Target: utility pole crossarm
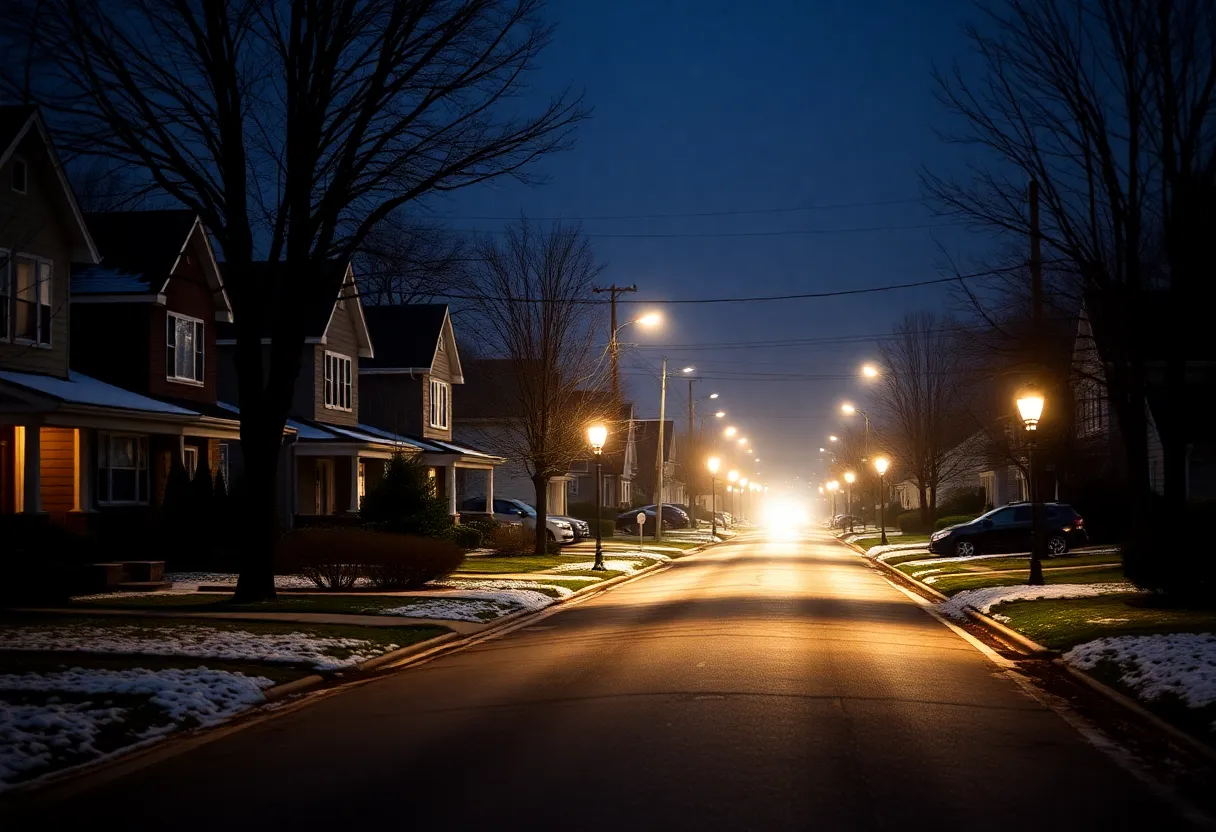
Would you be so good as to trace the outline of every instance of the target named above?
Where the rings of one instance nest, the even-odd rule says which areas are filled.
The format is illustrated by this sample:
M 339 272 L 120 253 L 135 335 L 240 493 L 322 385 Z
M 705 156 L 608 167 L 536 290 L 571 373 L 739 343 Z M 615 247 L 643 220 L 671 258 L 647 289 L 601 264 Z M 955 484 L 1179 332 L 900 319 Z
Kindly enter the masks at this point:
M 611 391 L 615 402 L 619 404 L 622 400 L 620 383 L 619 360 L 619 347 L 617 337 L 618 328 L 617 323 L 616 305 L 618 296 L 625 293 L 636 293 L 637 289 L 636 284 L 625 286 L 617 286 L 613 284 L 607 287 L 595 287 L 591 290 L 596 294 L 608 293 L 610 297 L 610 333 L 609 352 L 611 383 Z

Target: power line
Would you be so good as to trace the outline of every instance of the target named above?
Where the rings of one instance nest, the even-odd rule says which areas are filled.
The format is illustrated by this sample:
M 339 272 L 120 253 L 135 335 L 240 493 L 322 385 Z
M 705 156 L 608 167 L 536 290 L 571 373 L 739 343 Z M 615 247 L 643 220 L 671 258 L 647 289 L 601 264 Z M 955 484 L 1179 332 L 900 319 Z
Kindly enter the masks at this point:
M 712 232 L 648 232 L 624 233 L 582 232 L 582 236 L 589 238 L 625 238 L 636 239 L 707 238 L 762 237 L 838 234 L 845 233 L 866 233 L 884 231 L 913 230 L 947 227 L 957 227 L 964 224 L 954 222 L 884 225 L 857 227 L 804 229 L 776 231 Z M 506 229 L 449 228 L 453 233 L 505 235 L 512 232 Z
M 526 219 L 536 221 L 586 221 L 642 219 L 686 218 L 776 214 L 857 207 L 865 207 L 915 203 L 923 203 L 923 199 L 919 197 L 908 198 L 820 204 L 786 207 L 746 209 L 696 212 L 675 212 L 605 215 L 557 216 L 526 217 Z M 448 215 L 435 218 L 448 220 L 501 221 L 518 221 L 521 216 L 457 215 Z

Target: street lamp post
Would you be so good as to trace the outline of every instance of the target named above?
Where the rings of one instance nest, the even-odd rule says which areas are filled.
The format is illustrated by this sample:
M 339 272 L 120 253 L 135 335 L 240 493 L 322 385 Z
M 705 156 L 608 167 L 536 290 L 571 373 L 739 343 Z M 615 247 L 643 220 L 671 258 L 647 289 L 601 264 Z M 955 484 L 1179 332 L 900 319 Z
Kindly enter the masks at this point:
M 708 459 L 707 466 L 711 474 L 711 537 L 716 537 L 716 476 L 720 468 L 721 462 L 720 458 L 715 456 Z
M 734 484 L 739 480 L 739 474 L 737 470 L 730 470 L 727 475 L 728 483 L 727 490 L 728 494 L 733 493 Z M 731 507 L 737 508 L 737 502 L 728 498 L 727 503 L 728 509 Z M 736 514 L 738 512 L 731 512 L 732 514 Z
M 881 545 L 887 545 L 887 538 L 885 526 L 885 474 L 889 465 L 889 461 L 884 457 L 880 456 L 874 460 L 874 464 L 879 476 L 880 521 L 881 531 Z
M 1026 432 L 1028 445 L 1028 459 L 1027 472 L 1032 514 L 1032 538 L 1029 585 L 1044 585 L 1041 561 L 1042 557 L 1042 533 L 1041 508 L 1038 498 L 1038 489 L 1035 475 L 1034 464 L 1035 439 L 1038 425 L 1044 408 L 1045 400 L 1042 394 L 1032 387 L 1028 387 L 1019 393 L 1016 404 Z
M 837 513 L 836 508 L 836 493 L 839 488 L 839 482 L 836 480 L 831 480 L 825 485 L 831 495 L 832 517 L 834 519 Z
M 848 518 L 850 534 L 854 530 L 852 510 L 852 506 L 851 489 L 852 485 L 856 480 L 856 474 L 850 470 L 844 473 L 844 478 L 848 486 L 846 497 L 846 514 Z
M 851 415 L 858 414 L 863 416 L 865 423 L 865 431 L 863 445 L 863 462 L 868 455 L 868 445 L 870 430 L 870 421 L 867 413 L 857 408 L 850 403 L 842 403 L 841 408 L 842 412 L 847 415 Z
M 602 482 L 601 462 L 603 449 L 607 435 L 607 428 L 601 424 L 593 424 L 587 428 L 588 440 L 595 457 L 596 465 L 596 485 L 595 489 L 596 507 L 596 538 L 595 561 L 592 569 L 596 571 L 605 571 L 606 569 L 603 559 L 602 538 L 602 498 L 601 494 Z

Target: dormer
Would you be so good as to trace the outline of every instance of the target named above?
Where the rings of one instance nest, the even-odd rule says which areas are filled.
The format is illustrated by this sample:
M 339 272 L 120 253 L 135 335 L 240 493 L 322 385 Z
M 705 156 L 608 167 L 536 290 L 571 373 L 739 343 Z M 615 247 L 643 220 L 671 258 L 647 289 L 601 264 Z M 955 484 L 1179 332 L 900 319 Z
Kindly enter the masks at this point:
M 372 338 L 378 347 L 375 358 L 364 362 L 359 369 L 364 396 L 363 422 L 400 434 L 440 440 L 452 440 L 454 417 L 452 385 L 463 384 L 464 378 L 448 307 L 443 304 L 410 304 L 366 307 L 364 311 Z
M 85 218 L 101 252 L 101 264 L 74 267 L 72 278 L 72 302 L 75 308 L 73 368 L 114 384 L 160 398 L 209 403 L 216 401 L 217 326 L 232 321 L 231 309 L 206 228 L 194 213 L 184 210 L 89 213 Z
M 69 274 L 72 262 L 97 263 L 98 254 L 38 110 L 27 106 L 0 106 L 0 369 L 40 373 L 64 378 L 68 376 L 70 344 Z

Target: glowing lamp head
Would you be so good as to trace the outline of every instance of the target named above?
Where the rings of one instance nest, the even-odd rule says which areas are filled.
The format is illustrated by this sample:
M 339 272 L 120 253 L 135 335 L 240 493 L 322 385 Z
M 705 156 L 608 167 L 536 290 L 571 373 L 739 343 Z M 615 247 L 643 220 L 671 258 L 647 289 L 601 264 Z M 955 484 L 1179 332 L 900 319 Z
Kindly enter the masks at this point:
M 728 472 L 727 477 L 728 481 L 732 483 L 736 482 L 739 478 L 739 474 L 736 470 L 732 470 Z
M 832 480 L 827 483 L 826 487 L 829 491 L 834 492 L 838 490 L 840 486 L 838 480 Z
M 861 375 L 866 378 L 877 378 L 879 375 L 879 371 L 877 367 L 871 364 L 864 364 L 861 369 Z
M 709 399 L 713 400 L 719 398 L 719 394 L 716 392 L 714 392 L 709 395 Z
M 748 454 L 752 454 L 754 453 L 754 449 L 750 448 L 748 448 L 747 451 Z
M 718 411 L 714 413 L 715 417 L 720 419 L 721 418 L 725 417 L 726 413 L 725 411 L 721 410 Z
M 645 327 L 654 327 L 661 323 L 662 317 L 658 312 L 652 312 L 643 315 L 636 320 L 636 323 Z
M 709 458 L 707 462 L 707 467 L 711 474 L 712 475 L 716 475 L 720 469 L 721 461 L 719 457 L 714 456 Z
M 738 441 L 739 446 L 740 445 L 745 445 L 748 443 L 748 439 L 745 437 L 741 437 Z
M 600 454 L 606 441 L 608 431 L 605 425 L 599 423 L 588 426 L 587 431 L 588 442 L 594 453 Z
M 823 486 L 819 486 L 818 488 L 818 492 L 821 496 L 825 493 L 825 489 Z
M 852 415 L 856 413 L 856 409 L 855 406 L 849 403 L 843 403 L 841 407 L 842 412 L 848 415 Z
M 682 369 L 683 374 L 690 374 L 695 372 L 695 367 L 691 366 L 687 366 Z
M 851 485 L 856 481 L 856 475 L 853 471 L 849 471 L 844 474 L 844 478 L 846 482 Z
M 830 435 L 828 438 L 830 442 L 837 442 L 839 438 L 835 435 Z
M 884 475 L 888 469 L 889 465 L 889 459 L 880 456 L 874 460 L 874 464 L 875 468 L 880 475 Z
M 737 433 L 737 428 L 733 426 L 729 426 L 724 429 L 723 434 L 726 438 L 730 438 L 734 437 Z
M 1033 387 L 1029 387 L 1019 393 L 1016 403 L 1019 414 L 1027 431 L 1036 431 L 1044 408 L 1045 400 L 1042 394 Z

